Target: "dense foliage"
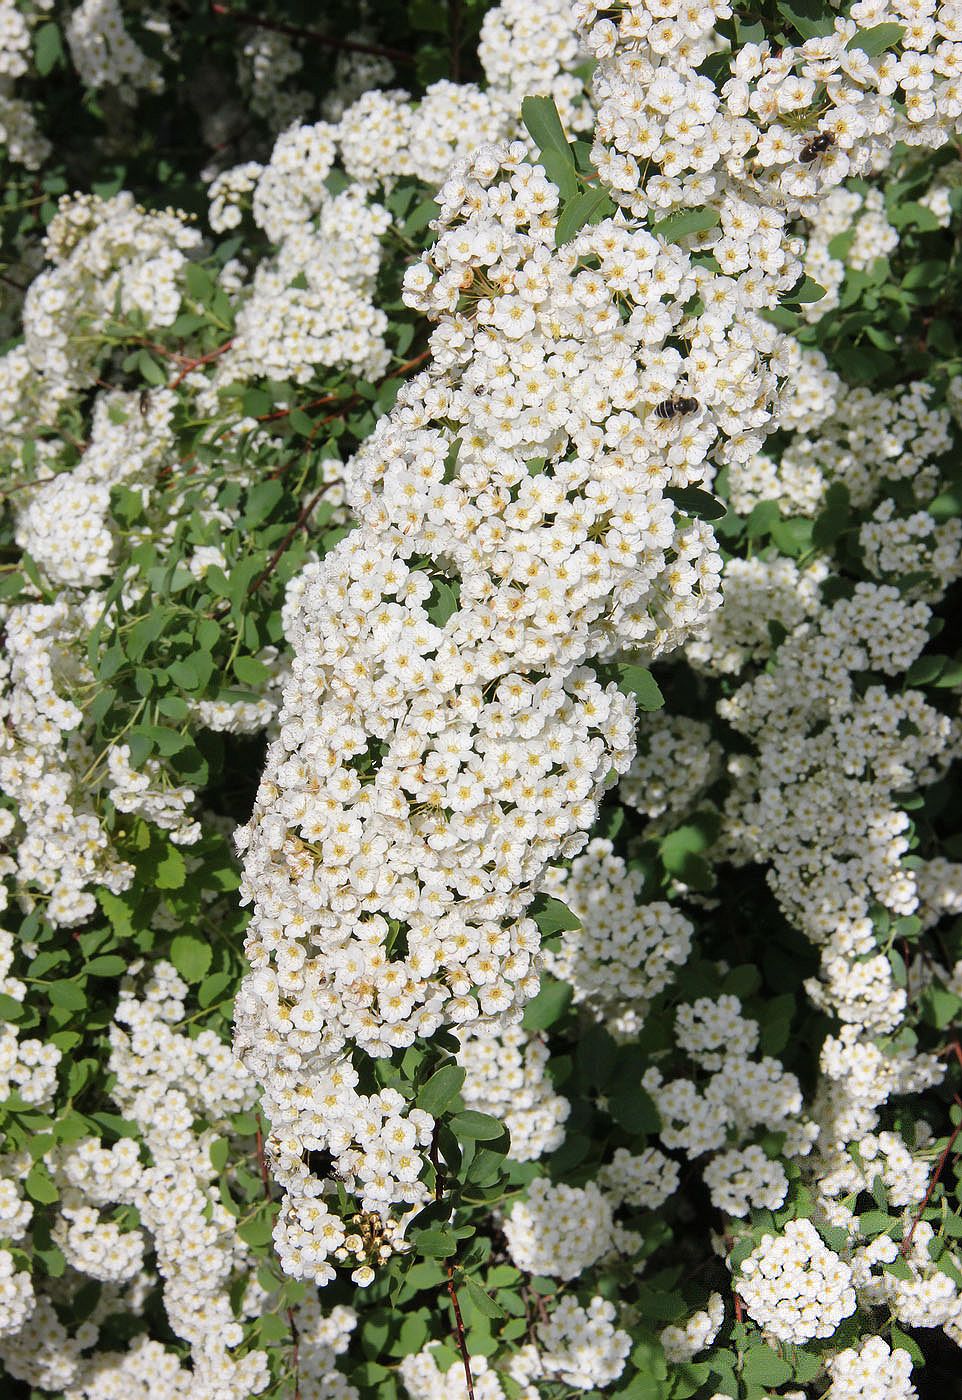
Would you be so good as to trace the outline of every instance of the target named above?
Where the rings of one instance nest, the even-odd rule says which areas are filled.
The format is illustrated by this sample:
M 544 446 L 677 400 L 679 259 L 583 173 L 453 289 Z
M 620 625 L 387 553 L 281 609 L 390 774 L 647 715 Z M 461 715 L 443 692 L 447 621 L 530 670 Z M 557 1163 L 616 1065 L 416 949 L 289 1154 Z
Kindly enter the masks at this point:
M 962 1333 L 962 842 L 959 803 L 962 533 L 962 7 L 953 0 L 791 0 L 687 6 L 675 0 L 390 0 L 314 6 L 0 0 L 1 223 L 0 810 L 0 1372 L 4 1396 L 77 1400 L 565 1400 L 579 1394 L 641 1400 L 895 1400 L 954 1395 Z

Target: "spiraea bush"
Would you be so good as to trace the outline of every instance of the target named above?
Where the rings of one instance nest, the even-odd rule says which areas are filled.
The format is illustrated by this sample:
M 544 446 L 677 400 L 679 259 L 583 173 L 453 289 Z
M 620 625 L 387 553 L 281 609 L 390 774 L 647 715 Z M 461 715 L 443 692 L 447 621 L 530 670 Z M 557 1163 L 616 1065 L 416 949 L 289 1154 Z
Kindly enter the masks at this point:
M 0 301 L 0 787 L 0 1387 L 7 1400 L 572 1400 L 947 1400 L 956 1393 L 962 1314 L 962 827 L 959 802 L 962 558 L 962 6 L 953 0 L 709 0 L 370 1 L 361 7 L 0 0 L 0 134 L 4 143 Z

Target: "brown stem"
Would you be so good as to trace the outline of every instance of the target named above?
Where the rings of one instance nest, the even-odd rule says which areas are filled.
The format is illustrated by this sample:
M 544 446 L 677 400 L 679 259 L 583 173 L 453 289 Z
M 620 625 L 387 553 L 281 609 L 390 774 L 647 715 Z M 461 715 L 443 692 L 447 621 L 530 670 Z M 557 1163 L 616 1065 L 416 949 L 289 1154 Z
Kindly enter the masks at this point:
M 318 490 L 299 514 L 297 519 L 275 550 L 262 572 L 253 580 L 248 589 L 248 595 L 254 594 L 272 574 L 290 542 L 307 521 L 314 507 L 327 489 L 327 484 Z
M 450 1262 L 447 1267 L 447 1289 L 454 1313 L 456 1338 L 465 1376 L 468 1400 L 475 1400 L 475 1395 L 469 1355 L 467 1347 L 464 1326 L 454 1279 L 454 1265 Z M 438 1143 L 440 1125 L 436 1119 L 429 1151 L 429 1159 L 435 1171 L 435 1201 L 440 1201 L 443 1195 L 444 1181 L 440 1166 Z
M 460 0 L 448 0 L 448 23 L 450 42 L 450 59 L 451 77 L 453 81 L 458 82 L 460 78 L 461 19 L 461 7 Z
M 237 11 L 211 0 L 210 11 L 216 17 L 229 19 L 239 24 L 243 24 L 296 38 L 306 39 L 323 47 L 381 57 L 397 63 L 412 64 L 416 61 L 413 55 L 391 48 L 322 34 L 314 30 L 273 20 L 269 20 L 247 11 Z
M 233 343 L 233 337 L 229 339 L 215 349 L 188 362 L 168 387 L 173 390 L 177 388 L 187 375 L 200 366 L 213 361 L 230 348 Z
M 328 394 L 304 404 L 296 404 L 284 409 L 274 411 L 270 413 L 257 416 L 257 422 L 263 422 L 274 421 L 285 417 L 297 410 L 306 411 L 313 408 L 331 403 L 337 402 L 337 394 Z M 351 399 L 346 399 L 343 403 L 348 404 Z
M 907 1253 L 917 1226 L 925 1210 L 943 1171 L 945 1164 L 955 1142 L 962 1130 L 962 1118 L 953 1130 L 939 1159 L 928 1185 L 925 1195 L 913 1219 L 908 1233 L 903 1241 L 899 1251 L 903 1258 Z M 962 1108 L 962 1101 L 958 1094 L 953 1094 L 955 1104 Z
M 256 1154 L 265 1197 L 268 1202 L 272 1202 L 272 1195 L 264 1148 L 262 1121 L 259 1110 L 256 1114 Z M 294 1319 L 293 1310 L 289 1305 L 286 1311 L 291 1337 L 294 1378 L 294 1391 L 293 1400 L 300 1400 L 299 1373 L 299 1332 Z
M 313 408 L 334 403 L 345 409 L 354 405 L 361 396 L 355 393 L 339 400 L 337 394 L 328 394 L 303 404 L 296 404 L 284 409 L 277 410 L 257 417 L 258 422 L 276 421 L 290 415 L 294 411 L 298 409 L 305 412 Z M 426 349 L 418 355 L 404 362 L 395 370 L 384 376 L 378 383 L 382 384 L 389 379 L 398 377 L 405 374 L 425 361 L 430 355 L 430 349 Z
M 448 1276 L 447 1289 L 452 1305 L 454 1313 L 458 1346 L 464 1370 L 468 1400 L 475 1400 L 473 1381 L 463 1322 L 457 1293 L 454 1281 L 454 1264 L 448 1264 Z
M 256 1154 L 265 1197 L 270 1202 L 272 1198 L 270 1182 L 264 1149 L 262 1122 L 259 1111 L 256 1115 Z

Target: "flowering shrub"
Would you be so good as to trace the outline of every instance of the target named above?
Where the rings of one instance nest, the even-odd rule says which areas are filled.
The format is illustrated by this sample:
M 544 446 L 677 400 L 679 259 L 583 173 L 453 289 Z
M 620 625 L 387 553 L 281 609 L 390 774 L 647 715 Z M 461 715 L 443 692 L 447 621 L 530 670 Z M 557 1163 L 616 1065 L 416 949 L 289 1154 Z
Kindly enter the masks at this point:
M 642 1400 L 902 1400 L 954 1394 L 962 1321 L 962 840 L 956 800 L 962 678 L 962 357 L 958 346 L 962 11 L 952 0 L 766 0 L 766 4 L 567 0 L 382 0 L 363 7 L 122 5 L 119 0 L 0 0 L 0 129 L 5 148 L 0 374 L 0 789 L 0 1361 L 4 1397 L 151 1400 L 566 1400 L 576 1394 Z

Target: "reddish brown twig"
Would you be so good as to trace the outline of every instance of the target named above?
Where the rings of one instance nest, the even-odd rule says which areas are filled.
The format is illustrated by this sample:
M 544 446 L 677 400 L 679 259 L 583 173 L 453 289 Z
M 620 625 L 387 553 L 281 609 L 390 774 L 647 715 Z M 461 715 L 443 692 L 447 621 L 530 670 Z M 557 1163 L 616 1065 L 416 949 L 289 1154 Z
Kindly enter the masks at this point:
M 168 387 L 173 390 L 177 388 L 187 375 L 200 366 L 213 361 L 233 345 L 233 337 L 229 339 L 212 351 L 191 360 L 187 363 Z
M 306 523 L 314 507 L 327 489 L 326 484 L 318 490 L 299 514 L 295 522 L 275 550 L 262 572 L 253 580 L 248 589 L 248 595 L 254 594 L 272 574 L 286 549 L 296 534 Z
M 448 1276 L 447 1289 L 451 1301 L 455 1319 L 457 1340 L 464 1371 L 468 1400 L 475 1400 L 473 1380 L 462 1317 L 456 1288 L 454 1282 L 454 1264 L 448 1264 Z
M 395 370 L 383 378 L 387 379 L 394 378 L 406 373 L 411 369 L 422 363 L 429 357 L 431 353 L 430 349 L 426 349 L 410 360 L 404 362 Z
M 265 1196 L 269 1202 L 272 1198 L 269 1176 L 264 1151 L 262 1121 L 258 1111 L 256 1118 L 256 1154 Z
M 450 1262 L 447 1266 L 447 1289 L 453 1311 L 455 1322 L 455 1333 L 464 1371 L 468 1400 L 475 1400 L 472 1374 L 463 1321 L 454 1279 L 454 1265 Z M 438 1142 L 440 1125 L 436 1120 L 429 1151 L 429 1159 L 435 1171 L 435 1183 L 434 1190 L 435 1202 L 442 1199 L 444 1184 L 439 1158 Z
M 410 64 L 415 62 L 414 56 L 396 49 L 323 34 L 311 29 L 267 19 L 246 11 L 237 11 L 212 0 L 209 11 L 217 17 L 229 19 L 237 23 L 282 34 L 288 37 L 306 39 L 323 47 L 381 57 L 397 63 Z
M 317 407 L 335 403 L 343 410 L 355 405 L 361 397 L 358 393 L 354 393 L 341 400 L 334 394 L 328 394 L 303 404 L 297 404 L 265 414 L 257 416 L 257 422 L 269 422 L 284 418 L 297 410 L 304 412 Z M 430 349 L 426 349 L 418 355 L 405 362 L 378 381 L 379 385 L 392 378 L 402 376 L 425 361 L 430 355 Z
M 907 1253 L 917 1226 L 926 1208 L 938 1182 L 952 1148 L 962 1129 L 962 1117 L 960 1122 L 955 1126 L 938 1161 L 930 1180 L 925 1195 L 913 1219 L 908 1232 L 903 1241 L 899 1251 L 903 1258 Z M 962 1101 L 957 1094 L 953 1094 L 955 1104 L 962 1108 Z
M 328 394 L 304 404 L 296 404 L 267 414 L 257 415 L 257 422 L 264 422 L 274 421 L 285 417 L 298 410 L 302 411 L 332 403 L 337 401 L 337 394 Z M 344 404 L 350 403 L 350 399 L 345 399 Z
M 264 1149 L 262 1122 L 259 1111 L 256 1115 L 256 1154 L 265 1197 L 268 1202 L 273 1202 L 269 1176 Z M 291 1335 L 292 1351 L 292 1360 L 294 1375 L 294 1391 L 293 1400 L 300 1400 L 299 1373 L 299 1332 L 294 1319 L 292 1307 L 287 1307 L 286 1314 Z

